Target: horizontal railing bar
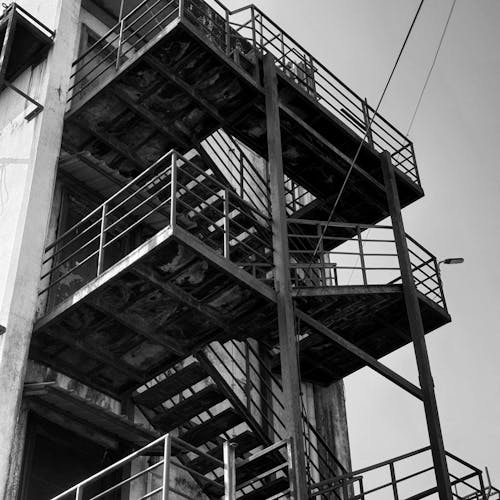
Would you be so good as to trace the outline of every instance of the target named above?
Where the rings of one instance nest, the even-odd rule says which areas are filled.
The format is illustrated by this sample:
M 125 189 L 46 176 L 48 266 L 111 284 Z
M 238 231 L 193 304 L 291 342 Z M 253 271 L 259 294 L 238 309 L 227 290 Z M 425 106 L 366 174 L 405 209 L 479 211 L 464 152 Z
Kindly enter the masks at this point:
M 54 281 L 49 284 L 49 286 L 48 286 L 39 292 L 39 295 L 41 295 L 51 288 L 77 269 L 78 269 L 90 259 L 98 255 L 99 251 L 100 250 L 95 250 L 91 255 L 87 256 L 84 260 L 80 262 L 74 267 L 58 278 Z
M 46 251 L 52 249 L 63 238 L 70 232 L 77 228 L 91 216 L 102 211 L 103 206 L 108 204 L 118 197 L 121 194 L 136 184 L 138 180 L 142 179 L 149 172 L 163 162 L 169 157 L 173 154 L 176 153 L 175 150 L 171 150 L 164 155 L 141 173 L 135 178 L 130 182 L 124 186 L 118 191 L 95 209 L 91 213 L 86 216 L 80 221 L 69 229 L 55 241 L 50 245 L 46 249 Z
M 359 469 L 350 473 L 344 474 L 336 477 L 335 480 L 347 479 L 352 476 L 359 476 L 368 472 L 381 468 L 390 464 L 394 464 L 401 461 L 424 453 L 431 450 L 431 446 L 427 446 L 411 452 L 401 455 L 397 457 L 380 462 L 376 464 Z M 315 487 L 330 483 L 332 479 L 328 479 L 330 480 L 321 481 L 313 484 Z
M 261 213 L 253 207 L 245 200 L 240 197 L 235 193 L 232 192 L 231 195 L 236 197 L 243 205 L 245 208 L 249 209 L 260 217 L 264 217 Z M 203 175 L 207 177 L 206 171 L 203 170 L 194 163 L 187 159 L 183 156 L 179 154 L 179 159 L 188 164 Z M 210 181 L 219 186 L 221 190 L 226 190 L 227 186 L 215 178 L 211 178 Z M 180 165 L 179 168 L 183 168 Z
M 331 221 L 331 222 L 312 220 L 304 219 L 297 219 L 289 218 L 286 222 L 300 225 L 304 225 L 323 226 L 345 228 L 354 229 L 358 228 L 365 229 L 388 229 L 393 230 L 392 226 L 388 225 L 366 224 L 335 222 Z
M 125 219 L 132 216 L 136 218 L 136 215 L 131 215 L 155 198 L 161 193 L 170 188 L 171 184 L 171 179 L 168 182 L 164 184 L 155 192 L 154 192 L 144 199 L 138 204 L 133 206 L 129 211 L 122 215 L 116 220 L 111 224 L 105 228 L 105 232 L 111 231 L 114 227 L 120 223 Z M 152 207 L 152 208 L 148 214 L 151 214 L 158 211 L 162 204 L 160 203 L 157 205 Z
M 246 459 L 241 460 L 243 461 L 238 461 L 237 468 L 241 467 L 258 459 L 277 449 L 279 449 L 287 445 L 287 440 L 282 440 L 268 447 L 253 454 Z
M 265 478 L 271 475 L 283 470 L 283 469 L 288 468 L 288 464 L 286 462 L 266 471 L 245 482 L 240 485 L 237 485 L 237 489 L 240 490 L 244 489 L 244 488 L 254 484 L 256 482 L 260 481 Z
M 145 451 L 151 448 L 164 441 L 168 438 L 168 434 L 158 438 L 150 443 L 144 447 L 134 452 L 118 461 L 95 474 L 84 480 L 75 485 L 59 495 L 53 498 L 52 500 L 57 500 L 61 499 L 68 494 L 81 488 L 108 473 L 118 469 L 121 466 L 130 462 L 136 458 L 144 454 Z
M 161 465 L 163 465 L 163 460 L 151 465 L 145 469 L 136 473 L 104 491 L 88 500 L 97 500 L 105 496 L 115 490 L 126 484 L 130 484 L 136 479 L 153 470 L 157 468 Z
M 115 241 L 127 234 L 139 224 L 146 219 L 152 214 L 156 212 L 161 208 L 167 204 L 171 202 L 171 199 L 169 198 L 153 209 L 145 215 L 143 216 L 121 233 L 110 240 L 106 242 L 104 246 L 109 246 Z M 167 223 L 165 227 L 169 225 Z
M 136 499 L 139 500 L 145 500 L 163 491 L 163 486 L 160 486 L 152 491 Z

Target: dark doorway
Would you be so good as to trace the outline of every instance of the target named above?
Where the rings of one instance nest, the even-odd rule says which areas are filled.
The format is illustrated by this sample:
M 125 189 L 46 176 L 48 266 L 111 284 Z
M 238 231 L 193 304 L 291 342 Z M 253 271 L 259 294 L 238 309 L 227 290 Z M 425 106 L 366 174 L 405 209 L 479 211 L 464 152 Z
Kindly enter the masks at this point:
M 114 462 L 118 458 L 101 446 L 90 440 L 76 434 L 31 413 L 28 423 L 23 464 L 23 479 L 20 491 L 19 500 L 49 500 L 74 485 Z M 93 487 L 85 490 L 84 499 L 90 498 L 107 487 L 102 482 Z M 118 494 L 107 495 L 105 499 L 114 500 L 119 498 Z M 109 481 L 116 478 L 108 478 Z

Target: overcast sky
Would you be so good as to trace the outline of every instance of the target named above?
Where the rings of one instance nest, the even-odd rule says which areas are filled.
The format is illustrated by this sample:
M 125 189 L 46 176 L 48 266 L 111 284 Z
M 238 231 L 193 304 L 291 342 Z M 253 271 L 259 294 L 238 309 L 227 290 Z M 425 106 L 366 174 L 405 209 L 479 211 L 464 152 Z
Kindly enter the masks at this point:
M 458 0 L 440 55 L 410 135 L 414 143 L 426 197 L 404 211 L 406 230 L 440 258 L 458 256 L 466 258 L 464 265 L 444 267 L 445 292 L 454 322 L 427 336 L 446 448 L 478 466 L 489 466 L 493 481 L 500 485 L 500 407 L 499 388 L 500 314 L 498 304 L 500 276 L 499 265 L 500 169 L 498 165 L 497 148 L 500 144 L 500 0 Z M 253 0 L 258 5 L 346 83 L 375 106 L 419 2 L 414 0 Z M 410 396 L 365 368 L 347 379 L 348 414 L 354 467 L 363 466 L 427 445 L 427 438 L 422 406 Z M 405 133 L 453 0 L 426 0 L 408 45 L 381 109 L 382 114 Z M 403 348 L 383 361 L 402 374 L 415 379 L 412 348 Z M 230 9 L 245 5 L 247 1 L 225 0 Z

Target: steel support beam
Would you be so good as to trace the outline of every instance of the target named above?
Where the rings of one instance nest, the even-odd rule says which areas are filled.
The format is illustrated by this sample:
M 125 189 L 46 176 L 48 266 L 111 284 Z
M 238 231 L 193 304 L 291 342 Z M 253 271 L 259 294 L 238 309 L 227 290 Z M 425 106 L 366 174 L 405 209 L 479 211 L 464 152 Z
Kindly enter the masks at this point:
M 385 150 L 381 155 L 381 161 L 389 210 L 391 216 L 401 275 L 404 296 L 411 335 L 415 353 L 427 424 L 439 496 L 440 500 L 452 500 L 452 494 L 443 440 L 429 359 L 424 334 L 424 330 L 417 291 L 413 276 L 401 211 L 401 207 L 396 183 L 395 170 L 392 164 L 390 154 Z
M 294 474 L 291 479 L 292 498 L 299 500 L 308 498 L 300 394 L 300 380 L 298 363 L 293 302 L 291 292 L 288 239 L 285 200 L 283 164 L 279 107 L 278 84 L 274 58 L 269 52 L 264 57 L 264 76 L 266 103 L 266 118 L 272 211 L 275 276 L 275 286 L 277 297 L 277 303 L 281 368 L 285 407 L 286 433 L 293 441 L 292 465 Z

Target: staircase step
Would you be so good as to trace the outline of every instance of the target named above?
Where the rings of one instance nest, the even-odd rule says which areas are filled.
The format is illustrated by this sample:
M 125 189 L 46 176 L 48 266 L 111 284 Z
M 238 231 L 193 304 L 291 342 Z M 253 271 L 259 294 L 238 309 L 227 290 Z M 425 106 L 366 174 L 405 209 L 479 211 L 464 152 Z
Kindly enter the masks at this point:
M 219 414 L 203 423 L 193 428 L 179 436 L 182 440 L 186 441 L 196 446 L 200 445 L 216 438 L 217 436 L 243 422 L 243 418 L 230 407 Z
M 236 445 L 236 456 L 243 457 L 244 455 L 262 444 L 260 440 L 250 431 L 246 431 L 241 434 L 233 438 L 232 440 Z M 216 468 L 215 464 L 207 458 L 203 456 L 199 456 L 188 464 L 189 467 L 203 474 L 210 472 Z M 223 447 L 221 445 L 216 447 L 207 454 L 222 461 L 223 455 Z
M 213 383 L 205 388 L 180 402 L 171 408 L 164 411 L 152 420 L 153 425 L 166 432 L 176 428 L 217 404 L 225 400 L 225 397 Z
M 186 389 L 207 378 L 207 374 L 203 371 L 199 363 L 192 363 L 184 368 L 183 368 L 147 390 L 135 396 L 134 400 L 136 404 L 146 406 L 152 409 Z
M 289 482 L 286 478 L 283 477 L 264 483 L 261 488 L 238 497 L 238 500 L 266 500 L 276 494 L 283 492 L 289 488 Z
M 286 459 L 280 454 L 275 452 L 275 453 L 264 455 L 256 459 L 237 468 L 236 476 L 237 478 L 237 484 L 241 484 L 257 476 L 278 466 L 286 463 Z

